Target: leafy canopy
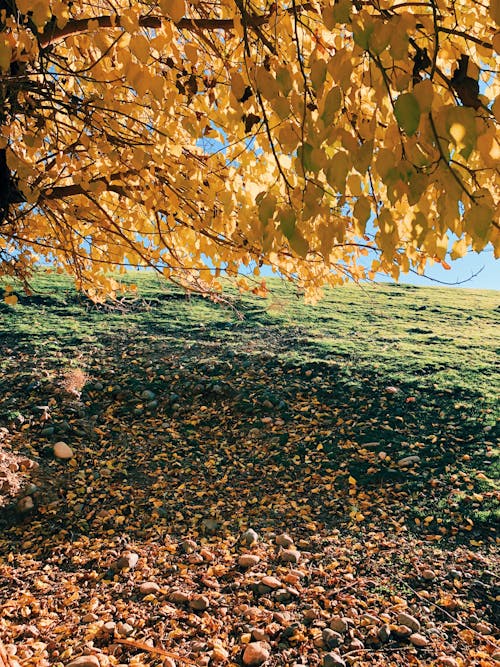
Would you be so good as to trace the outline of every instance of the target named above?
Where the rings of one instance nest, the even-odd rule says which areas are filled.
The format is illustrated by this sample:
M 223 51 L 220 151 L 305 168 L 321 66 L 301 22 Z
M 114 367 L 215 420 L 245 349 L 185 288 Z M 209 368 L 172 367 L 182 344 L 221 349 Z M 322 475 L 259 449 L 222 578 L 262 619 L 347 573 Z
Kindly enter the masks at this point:
M 500 0 L 425 0 L 413 3 L 394 0 L 281 0 L 269 4 L 248 0 L 93 0 L 14 0 L 0 2 L 0 273 L 28 277 L 35 262 L 42 260 L 75 274 L 78 286 L 95 298 L 117 288 L 108 271 L 135 265 L 153 266 L 167 277 L 203 289 L 217 289 L 220 271 L 236 276 L 241 265 L 268 264 L 301 284 L 311 295 L 323 284 L 374 276 L 379 270 L 397 278 L 400 271 L 423 270 L 428 261 L 444 262 L 452 238 L 452 259 L 491 243 L 500 256 L 498 196 L 500 149 L 497 127 L 500 116 L 498 68 Z M 361 256 L 374 252 L 372 264 Z

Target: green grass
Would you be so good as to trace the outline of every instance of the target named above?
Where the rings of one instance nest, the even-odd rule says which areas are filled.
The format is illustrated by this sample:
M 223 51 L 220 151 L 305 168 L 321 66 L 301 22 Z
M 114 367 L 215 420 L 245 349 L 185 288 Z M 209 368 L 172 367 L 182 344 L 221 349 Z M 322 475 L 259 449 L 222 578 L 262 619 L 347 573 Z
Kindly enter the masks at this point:
M 498 423 L 500 316 L 498 293 L 490 291 L 371 285 L 363 288 L 353 286 L 329 290 L 316 306 L 306 305 L 292 286 L 270 279 L 271 296 L 265 299 L 228 291 L 230 305 L 222 306 L 196 296 L 187 296 L 148 273 L 130 274 L 124 279 L 138 284 L 138 295 L 126 297 L 127 310 L 97 308 L 78 295 L 64 276 L 42 273 L 35 279 L 33 296 L 22 296 L 16 308 L 0 304 L 1 380 L 0 422 L 12 422 L 19 413 L 30 421 L 34 405 L 43 401 L 45 384 L 69 368 L 82 367 L 91 377 L 83 395 L 89 413 L 103 420 L 107 408 L 119 419 L 173 419 L 188 442 L 204 437 L 190 420 L 202 407 L 208 408 L 207 425 L 223 429 L 220 441 L 238 434 L 243 444 L 250 427 L 260 427 L 268 413 L 282 417 L 285 425 L 270 432 L 266 452 L 244 452 L 246 465 L 272 461 L 286 469 L 298 465 L 342 473 L 335 481 L 337 493 L 346 493 L 349 474 L 375 498 L 377 485 L 390 483 L 395 503 L 401 503 L 411 529 L 432 531 L 447 525 L 453 534 L 491 536 L 499 512 L 495 490 L 498 477 Z M 129 392 L 127 407 L 112 407 L 92 389 L 99 382 L 111 393 Z M 401 472 L 394 461 L 416 452 L 426 463 L 424 470 Z M 162 395 L 159 407 L 145 407 L 137 397 L 145 386 Z M 33 442 L 45 443 L 35 426 L 31 430 Z M 385 392 L 388 385 L 398 387 L 395 395 Z M 381 463 L 382 451 L 391 457 Z M 434 519 L 423 526 L 430 513 Z M 226 413 L 220 413 L 221 400 Z

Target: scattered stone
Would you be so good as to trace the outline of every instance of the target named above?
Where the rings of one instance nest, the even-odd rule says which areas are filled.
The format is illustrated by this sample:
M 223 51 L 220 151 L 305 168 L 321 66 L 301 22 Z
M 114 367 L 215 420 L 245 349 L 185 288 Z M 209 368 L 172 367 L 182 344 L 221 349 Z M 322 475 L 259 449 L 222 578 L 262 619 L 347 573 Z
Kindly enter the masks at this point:
M 336 616 L 331 619 L 330 624 L 330 628 L 335 631 L 343 634 L 347 632 L 349 627 L 349 619 Z
M 280 561 L 287 563 L 292 563 L 297 564 L 300 560 L 301 555 L 299 551 L 290 549 L 283 549 L 280 554 Z
M 277 589 L 281 587 L 282 585 L 281 581 L 275 577 L 271 576 L 265 576 L 261 579 L 260 584 L 269 589 Z
M 393 386 L 388 386 L 386 387 L 385 388 L 385 392 L 389 394 L 395 394 L 399 392 L 399 390 L 397 387 Z
M 322 638 L 325 644 L 329 648 L 335 648 L 339 646 L 343 642 L 343 638 L 341 634 L 329 628 L 325 628 L 322 632 Z
M 399 612 L 397 619 L 399 625 L 405 626 L 409 628 L 415 632 L 419 631 L 421 627 L 420 622 L 414 617 L 404 612 Z
M 245 568 L 249 568 L 254 566 L 260 562 L 260 556 L 253 554 L 244 554 L 239 557 L 238 562 L 239 566 Z
M 354 651 L 361 650 L 365 648 L 363 642 L 357 638 L 353 638 L 349 645 L 349 651 Z
M 85 656 L 81 656 L 74 659 L 71 662 L 67 663 L 66 667 L 100 667 L 100 663 L 98 658 L 94 655 L 89 655 Z
M 437 661 L 438 659 L 438 664 L 442 667 L 459 667 L 459 664 L 456 659 L 450 656 L 438 656 Z M 500 653 L 499 656 L 500 658 Z
M 281 603 L 285 603 L 290 601 L 292 597 L 292 592 L 288 589 L 278 589 L 275 593 L 275 597 L 276 601 Z
M 255 641 L 269 641 L 269 636 L 266 632 L 266 631 L 261 628 L 255 628 L 252 632 L 252 639 Z
M 259 538 L 259 537 L 256 531 L 250 528 L 243 533 L 240 540 L 244 545 L 250 546 L 258 542 Z
M 410 467 L 419 463 L 421 458 L 417 455 L 411 455 L 413 456 L 408 456 L 403 458 L 398 461 L 397 465 L 402 468 L 409 467 Z
M 203 556 L 199 553 L 190 553 L 188 557 L 188 562 L 195 565 L 200 564 L 204 562 Z
M 323 667 L 345 667 L 346 663 L 338 653 L 334 652 L 330 652 L 325 655 L 323 659 Z
M 380 621 L 377 617 L 371 614 L 367 613 L 366 613 L 362 615 L 362 620 L 368 625 L 378 625 Z
M 16 507 L 17 511 L 23 514 L 30 512 L 34 507 L 34 503 L 32 497 L 28 495 L 22 498 L 17 502 Z
M 196 611 L 203 611 L 209 608 L 210 602 L 208 598 L 204 595 L 196 594 L 191 599 L 189 604 L 192 609 Z
M 418 633 L 414 633 L 409 637 L 409 641 L 415 646 L 420 648 L 424 647 L 428 645 L 429 641 L 426 637 Z
M 434 580 L 436 576 L 435 572 L 431 569 L 425 569 L 421 571 L 421 577 L 427 581 L 431 581 Z
M 381 642 L 385 643 L 389 640 L 391 633 L 391 629 L 389 625 L 388 624 L 384 624 L 378 631 L 378 636 Z
M 190 554 L 197 550 L 198 546 L 196 542 L 194 540 L 188 539 L 184 540 L 181 544 L 182 548 L 185 553 Z
M 61 441 L 54 444 L 53 451 L 55 457 L 62 460 L 70 460 L 73 456 L 73 450 L 64 442 Z
M 126 636 L 130 635 L 133 631 L 133 627 L 128 623 L 124 622 L 118 622 L 116 626 L 116 629 L 117 633 L 121 636 Z
M 293 539 L 286 533 L 282 533 L 276 537 L 276 544 L 286 549 L 292 546 L 293 546 Z
M 156 594 L 160 589 L 159 585 L 155 582 L 142 582 L 139 586 L 139 590 L 141 594 L 145 595 Z
M 200 550 L 200 555 L 205 562 L 210 562 L 214 561 L 215 557 L 213 553 L 208 549 L 204 548 Z
M 98 620 L 98 616 L 96 614 L 92 613 L 88 613 L 84 615 L 81 620 L 85 623 L 92 623 L 97 621 Z
M 243 654 L 243 664 L 250 666 L 254 666 L 261 665 L 269 659 L 270 655 L 269 645 L 265 642 L 260 641 L 258 642 L 251 642 L 246 647 Z
M 147 390 L 142 391 L 141 396 L 142 399 L 149 401 L 151 401 L 156 398 L 156 396 L 154 392 L 146 389 Z
M 190 601 L 190 595 L 183 591 L 176 589 L 171 592 L 169 596 L 169 600 L 177 604 L 184 604 Z
M 225 662 L 229 657 L 229 652 L 222 647 L 220 646 L 215 646 L 212 652 L 212 661 L 215 663 Z
M 127 569 L 133 569 L 137 564 L 139 560 L 139 556 L 137 553 L 126 551 L 128 552 L 124 552 L 116 562 L 116 568 L 120 570 Z
M 400 625 L 393 628 L 391 628 L 393 633 L 397 638 L 402 639 L 408 639 L 412 633 L 412 630 L 408 627 L 404 625 Z
M 219 527 L 219 523 L 216 519 L 207 518 L 202 521 L 202 527 L 203 531 L 209 534 L 215 534 L 217 531 Z
M 103 624 L 103 631 L 107 633 L 114 633 L 116 627 L 116 623 L 113 621 L 109 621 Z
M 483 622 L 480 622 L 475 625 L 475 630 L 480 633 L 488 635 L 492 634 L 492 630 L 491 626 Z

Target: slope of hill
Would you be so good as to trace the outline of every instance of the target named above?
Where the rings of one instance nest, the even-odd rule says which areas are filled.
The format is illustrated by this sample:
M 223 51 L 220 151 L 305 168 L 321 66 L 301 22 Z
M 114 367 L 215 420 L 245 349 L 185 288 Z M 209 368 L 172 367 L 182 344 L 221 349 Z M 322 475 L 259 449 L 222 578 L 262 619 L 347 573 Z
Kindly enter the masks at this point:
M 269 299 L 242 297 L 231 292 L 224 306 L 168 288 L 149 274 L 133 274 L 139 292 L 109 310 L 86 303 L 62 276 L 40 275 L 31 298 L 20 295 L 18 307 L 1 306 L 0 419 L 5 445 L 22 458 L 12 468 L 28 468 L 27 460 L 36 462 L 21 504 L 0 514 L 0 638 L 22 665 L 65 665 L 85 653 L 93 665 L 158 665 L 173 659 L 200 664 L 288 664 L 491 665 L 497 650 L 493 635 L 498 506 L 498 375 L 499 312 L 497 292 L 387 286 L 330 290 L 317 306 L 306 306 L 291 288 L 275 281 Z M 71 448 L 71 459 L 54 457 L 54 444 L 63 441 Z M 244 647 L 257 642 L 261 652 L 254 662 Z

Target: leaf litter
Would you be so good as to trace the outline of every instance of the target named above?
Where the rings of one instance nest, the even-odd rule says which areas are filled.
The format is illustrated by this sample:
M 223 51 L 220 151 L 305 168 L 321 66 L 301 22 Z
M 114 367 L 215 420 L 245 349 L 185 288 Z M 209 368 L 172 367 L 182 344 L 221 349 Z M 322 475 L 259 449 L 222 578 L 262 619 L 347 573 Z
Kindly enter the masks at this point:
M 257 327 L 244 320 L 232 338 L 224 328 L 198 326 L 177 339 L 145 329 L 126 332 L 126 314 L 121 328 L 78 341 L 78 365 L 73 367 L 63 340 L 50 351 L 11 335 L 4 360 L 3 404 L 10 448 L 38 465 L 28 489 L 34 508 L 9 507 L 0 517 L 0 636 L 10 660 L 29 666 L 90 665 L 256 664 L 283 665 L 492 665 L 499 656 L 494 616 L 499 601 L 497 542 L 491 511 L 497 497 L 490 470 L 496 447 L 489 408 L 483 407 L 467 388 L 444 389 L 412 383 L 391 383 L 386 375 L 333 361 L 300 357 L 301 341 L 314 341 L 310 331 L 296 327 Z M 67 461 L 53 457 L 55 442 L 68 443 L 75 455 Z M 75 389 L 67 379 L 86 381 Z

